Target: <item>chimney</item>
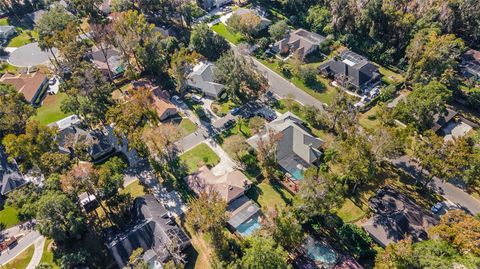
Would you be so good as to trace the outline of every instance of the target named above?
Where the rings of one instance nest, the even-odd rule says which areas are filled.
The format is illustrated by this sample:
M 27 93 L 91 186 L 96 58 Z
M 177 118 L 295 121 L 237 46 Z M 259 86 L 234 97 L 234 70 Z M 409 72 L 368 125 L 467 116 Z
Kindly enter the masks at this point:
M 344 63 L 345 73 L 344 71 L 345 76 L 348 76 L 348 64 Z

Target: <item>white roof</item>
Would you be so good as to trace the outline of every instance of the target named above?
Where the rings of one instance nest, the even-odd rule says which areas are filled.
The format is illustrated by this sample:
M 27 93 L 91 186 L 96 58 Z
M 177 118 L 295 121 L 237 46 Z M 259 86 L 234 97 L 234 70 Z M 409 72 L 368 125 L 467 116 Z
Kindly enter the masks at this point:
M 51 126 L 55 126 L 59 128 L 59 130 L 62 130 L 67 128 L 80 122 L 82 120 L 76 115 L 72 115 L 65 118 L 51 124 L 49 125 Z
M 213 96 L 217 96 L 223 89 L 224 85 L 221 84 L 214 81 L 214 65 L 209 62 L 201 62 L 193 67 L 192 71 L 187 77 L 187 84 L 190 86 L 201 89 L 205 94 Z

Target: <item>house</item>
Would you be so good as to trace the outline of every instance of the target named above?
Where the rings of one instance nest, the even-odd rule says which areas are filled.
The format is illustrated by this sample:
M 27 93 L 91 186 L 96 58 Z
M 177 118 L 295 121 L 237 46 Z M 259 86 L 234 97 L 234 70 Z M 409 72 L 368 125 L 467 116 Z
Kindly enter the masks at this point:
M 214 73 L 214 68 L 215 68 L 213 64 L 209 62 L 201 62 L 194 66 L 192 72 L 187 75 L 187 85 L 191 87 L 199 90 L 203 92 L 205 96 L 210 98 L 215 99 L 221 94 L 224 88 L 222 84 L 215 82 Z
M 298 54 L 303 61 L 310 53 L 317 51 L 319 47 L 325 40 L 325 37 L 312 32 L 307 31 L 303 29 L 297 29 L 298 30 L 288 32 L 285 38 L 274 43 L 271 49 L 276 53 L 285 54 Z
M 178 113 L 176 106 L 170 101 L 170 97 L 167 91 L 163 90 L 162 90 L 158 87 L 156 87 L 152 89 L 152 104 L 154 107 L 156 111 L 160 121 L 163 121 L 168 119 L 179 114 Z
M 33 105 L 39 105 L 48 87 L 48 79 L 46 75 L 40 72 L 36 72 L 34 73 L 13 75 L 15 74 L 5 73 L 0 79 L 0 83 L 6 84 L 14 86 L 17 90 L 24 95 L 26 100 Z
M 15 27 L 8 25 L 4 26 L 0 26 L 0 40 L 7 40 L 16 33 Z
M 390 187 L 386 187 L 377 192 L 375 196 L 370 199 L 369 205 L 373 212 L 373 216 L 365 222 L 362 226 L 378 244 L 384 247 L 391 243 L 397 242 L 403 239 L 407 236 L 411 236 L 414 241 L 422 240 L 427 238 L 427 230 L 438 223 L 438 220 L 416 203 L 398 191 Z
M 117 78 L 121 76 L 125 70 L 125 65 L 121 56 L 120 52 L 114 49 L 109 49 L 105 50 L 105 52 L 100 49 L 97 49 L 91 52 L 91 59 L 93 63 L 101 72 L 106 78 L 110 78 L 110 71 L 113 79 Z
M 463 73 L 465 77 L 472 77 L 480 81 L 480 51 L 470 49 L 461 56 L 461 65 L 460 65 L 462 72 Z
M 228 206 L 227 210 L 230 216 L 228 223 L 229 227 L 243 236 L 249 235 L 255 230 L 259 228 L 260 224 L 259 220 L 261 216 L 260 208 L 249 199 L 244 193 L 251 187 L 252 183 L 243 173 L 237 170 L 227 173 L 221 176 L 215 175 L 207 166 L 201 166 L 197 172 L 193 173 L 186 178 L 187 185 L 198 195 L 202 193 L 208 193 L 215 192 L 226 202 Z
M 286 112 L 275 120 L 267 124 L 265 132 L 261 134 L 253 136 L 246 141 L 253 147 L 257 149 L 260 139 L 266 140 L 271 132 L 275 133 L 279 139 L 277 143 L 276 155 L 277 163 L 288 173 L 290 178 L 294 180 L 298 180 L 303 179 L 303 172 L 312 165 L 316 165 L 319 159 L 322 155 L 320 148 L 324 143 L 322 140 L 310 134 L 304 126 L 304 123 L 301 119 L 290 112 Z
M 204 9 L 208 11 L 214 9 L 214 8 L 218 8 L 224 5 L 228 4 L 232 2 L 232 0 L 200 0 L 199 3 L 200 6 Z
M 146 196 L 136 198 L 132 210 L 132 216 L 136 223 L 133 227 L 118 235 L 107 244 L 107 248 L 116 262 L 119 268 L 124 268 L 128 262 L 130 256 L 135 249 L 142 248 L 144 251 L 142 258 L 150 265 L 150 268 L 162 268 L 162 264 L 168 261 L 172 256 L 173 252 L 177 253 L 182 251 L 190 245 L 190 240 L 186 234 L 175 222 L 169 215 L 165 207 L 157 201 L 153 195 L 144 195 Z
M 84 192 L 78 195 L 78 200 L 84 211 L 87 213 L 94 211 L 99 205 L 95 195 L 93 194 L 89 194 L 86 192 Z
M 271 23 L 273 22 L 265 17 L 266 13 L 265 11 L 260 8 L 251 9 L 243 8 L 238 8 L 231 13 L 226 15 L 223 17 L 221 19 L 224 24 L 228 24 L 228 20 L 234 15 L 241 16 L 243 16 L 247 14 L 254 14 L 254 15 L 259 17 L 260 18 L 260 22 L 256 29 L 257 32 L 266 29 L 269 25 L 273 24 Z
M 356 90 L 363 90 L 366 86 L 373 85 L 380 81 L 381 75 L 377 66 L 366 59 L 366 58 L 348 50 L 347 50 L 339 54 L 341 55 L 319 66 L 318 69 L 322 75 L 334 78 L 336 82 L 346 89 L 352 88 Z
M 32 21 L 34 25 L 37 25 L 40 20 L 45 14 L 48 11 L 41 9 L 43 10 L 38 10 L 34 12 L 27 14 L 28 18 Z
M 202 166 L 198 171 L 188 176 L 187 181 L 188 186 L 198 195 L 203 192 L 209 192 L 216 191 L 224 201 L 228 204 L 239 197 L 244 195 L 246 190 L 250 188 L 252 183 L 243 173 L 237 170 L 228 173 L 222 176 L 215 176 L 208 167 Z
M 438 132 L 445 126 L 450 122 L 452 121 L 452 120 L 458 113 L 452 109 L 446 108 L 446 110 L 441 112 L 434 115 L 434 120 L 433 125 L 431 129 L 435 132 Z
M 28 183 L 27 182 L 19 170 L 15 162 L 9 162 L 8 157 L 0 145 L 0 205 L 4 196 L 5 196 L 12 191 Z
M 72 156 L 76 154 L 75 152 L 74 145 L 78 143 L 83 143 L 87 147 L 88 153 L 91 158 L 92 162 L 97 163 L 102 162 L 116 152 L 116 148 L 112 144 L 107 136 L 103 132 L 99 130 L 87 131 L 82 128 L 78 116 L 73 115 L 58 121 L 49 126 L 56 126 L 59 130 L 56 138 L 58 143 L 60 152 L 71 155 Z

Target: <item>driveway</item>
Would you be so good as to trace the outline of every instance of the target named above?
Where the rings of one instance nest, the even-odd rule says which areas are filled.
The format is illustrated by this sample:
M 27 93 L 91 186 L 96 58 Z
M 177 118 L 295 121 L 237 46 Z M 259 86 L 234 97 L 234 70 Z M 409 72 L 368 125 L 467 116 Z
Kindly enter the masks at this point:
M 444 197 L 447 200 L 455 204 L 465 211 L 470 213 L 474 215 L 480 213 L 480 201 L 475 198 L 466 192 L 462 189 L 450 183 L 435 177 L 429 185 L 431 187 L 438 193 Z M 415 178 L 419 178 L 423 177 L 421 174 L 421 169 L 419 165 L 406 156 L 401 157 L 391 161 L 394 165 L 403 170 Z
M 39 65 L 43 64 L 47 64 L 53 56 L 50 52 L 45 52 L 40 49 L 38 45 L 38 42 L 34 42 L 20 47 L 12 52 L 9 57 L 8 62 L 12 65 L 18 67 L 27 67 Z M 54 53 L 57 54 L 57 49 L 53 49 Z

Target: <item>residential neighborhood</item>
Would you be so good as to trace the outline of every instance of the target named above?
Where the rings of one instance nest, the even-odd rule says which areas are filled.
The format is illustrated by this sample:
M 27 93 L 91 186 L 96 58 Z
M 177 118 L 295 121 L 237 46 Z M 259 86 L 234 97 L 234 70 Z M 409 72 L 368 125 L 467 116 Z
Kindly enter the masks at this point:
M 153 269 L 170 268 L 325 269 L 480 268 L 480 6 L 477 1 L 418 1 L 334 0 L 330 1 L 238 0 L 134 1 L 116 0 L 25 0 L 0 3 L 0 269 L 92 268 Z

